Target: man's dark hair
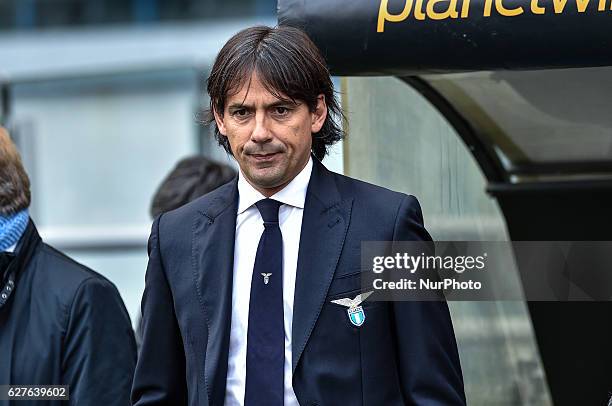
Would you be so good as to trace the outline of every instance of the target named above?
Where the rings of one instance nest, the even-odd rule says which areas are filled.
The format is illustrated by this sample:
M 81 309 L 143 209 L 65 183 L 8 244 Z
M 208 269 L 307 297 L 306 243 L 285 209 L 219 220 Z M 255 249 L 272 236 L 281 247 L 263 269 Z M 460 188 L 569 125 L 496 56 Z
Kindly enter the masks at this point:
M 256 26 L 241 31 L 228 40 L 217 56 L 208 80 L 207 88 L 210 98 L 210 104 L 206 119 L 207 123 L 215 123 L 214 117 L 213 110 L 222 116 L 227 98 L 239 92 L 243 85 L 250 80 L 252 73 L 257 73 L 259 79 L 267 90 L 276 97 L 282 100 L 300 101 L 305 102 L 311 112 L 316 110 L 318 95 L 323 94 L 328 108 L 328 114 L 320 131 L 312 135 L 312 151 L 317 159 L 322 160 L 328 151 L 328 147 L 343 138 L 343 133 L 340 120 L 344 118 L 341 109 L 336 100 L 332 81 L 326 63 L 317 47 L 304 32 L 296 28 L 282 26 L 274 28 L 263 26 Z M 217 141 L 231 154 L 231 149 L 227 138 L 221 134 L 215 124 L 214 132 Z
M 236 171 L 229 166 L 212 161 L 202 156 L 196 156 L 182 159 L 165 179 L 159 187 L 153 199 L 151 206 L 150 213 L 153 218 L 162 213 L 179 207 L 207 193 L 228 182 L 236 176 Z

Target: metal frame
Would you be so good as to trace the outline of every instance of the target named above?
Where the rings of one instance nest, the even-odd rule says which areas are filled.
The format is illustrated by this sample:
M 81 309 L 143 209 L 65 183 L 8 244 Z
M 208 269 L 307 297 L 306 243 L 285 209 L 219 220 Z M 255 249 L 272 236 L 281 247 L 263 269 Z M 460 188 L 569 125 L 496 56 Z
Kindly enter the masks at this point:
M 453 126 L 475 157 L 488 180 L 493 183 L 503 181 L 511 183 L 516 183 L 511 179 L 515 176 L 549 177 L 578 176 L 591 180 L 595 180 L 603 175 L 612 175 L 612 160 L 573 161 L 529 162 L 530 161 L 509 162 L 505 167 L 500 160 L 492 145 L 485 136 L 478 136 L 483 133 L 477 128 L 473 127 L 472 123 L 465 119 L 456 107 L 438 91 L 425 80 L 416 76 L 399 77 L 422 94 L 449 122 Z

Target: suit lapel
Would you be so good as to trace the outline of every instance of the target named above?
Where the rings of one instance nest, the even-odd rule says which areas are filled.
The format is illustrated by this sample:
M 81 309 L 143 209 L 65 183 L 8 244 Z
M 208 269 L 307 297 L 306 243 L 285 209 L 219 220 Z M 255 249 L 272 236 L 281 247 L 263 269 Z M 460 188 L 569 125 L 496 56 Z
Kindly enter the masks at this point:
M 342 249 L 350 220 L 353 199 L 341 200 L 333 175 L 319 162 L 313 158 L 313 169 L 306 196 L 302 224 L 298 257 L 294 303 L 292 333 L 292 365 L 295 370 L 325 301 Z
M 208 341 L 206 345 L 206 354 L 204 375 L 209 404 L 214 405 L 222 405 L 224 401 L 230 336 L 233 266 L 236 215 L 238 202 L 237 181 L 235 180 L 216 191 L 210 204 L 200 210 L 195 223 L 192 246 L 193 262 L 193 273 L 198 294 L 208 329 Z

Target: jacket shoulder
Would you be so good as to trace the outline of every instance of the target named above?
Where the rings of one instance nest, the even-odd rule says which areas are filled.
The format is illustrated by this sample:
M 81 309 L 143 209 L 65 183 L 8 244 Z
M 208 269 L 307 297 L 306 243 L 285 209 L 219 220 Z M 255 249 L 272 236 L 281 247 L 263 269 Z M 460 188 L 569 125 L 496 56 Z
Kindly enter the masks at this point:
M 37 265 L 49 269 L 49 272 L 53 274 L 53 279 L 63 282 L 61 285 L 65 287 L 68 284 L 79 284 L 88 279 L 94 279 L 110 285 L 114 286 L 112 282 L 97 272 L 78 262 L 49 245 L 42 243 L 40 249 Z
M 57 322 L 64 328 L 68 328 L 71 312 L 84 307 L 94 309 L 100 313 L 113 313 L 118 323 L 122 323 L 128 326 L 131 324 L 119 292 L 115 285 L 108 279 L 43 242 L 41 242 L 26 265 L 16 285 L 16 291 L 22 288 L 33 292 L 38 304 L 56 318 Z
M 397 209 L 404 199 L 408 197 L 417 200 L 413 196 L 400 192 L 394 191 L 384 187 L 336 173 L 330 172 L 335 179 L 336 184 L 340 193 L 343 198 L 354 198 L 356 202 L 374 209 L 379 213 L 390 211 L 396 213 Z
M 35 260 L 29 267 L 35 267 L 36 275 L 37 279 L 43 279 L 39 283 L 49 292 L 63 297 L 65 302 L 71 301 L 79 289 L 87 285 L 95 285 L 100 289 L 108 291 L 110 294 L 119 296 L 119 292 L 114 284 L 104 276 L 83 265 L 47 244 L 41 243 L 36 256 Z
M 431 241 L 431 237 L 425 228 L 420 203 L 414 195 L 398 192 L 339 174 L 334 174 L 338 190 L 343 198 L 353 198 L 353 212 L 361 225 L 365 224 L 376 229 L 385 230 L 390 233 L 383 239 L 390 240 L 422 240 Z M 376 212 L 376 216 L 371 215 Z

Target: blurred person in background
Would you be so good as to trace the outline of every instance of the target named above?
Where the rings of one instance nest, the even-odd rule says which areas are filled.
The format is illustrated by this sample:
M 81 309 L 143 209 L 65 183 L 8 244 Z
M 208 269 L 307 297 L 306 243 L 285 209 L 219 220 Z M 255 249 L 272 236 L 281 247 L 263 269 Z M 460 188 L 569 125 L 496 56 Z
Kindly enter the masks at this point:
M 0 385 L 69 385 L 69 404 L 77 406 L 124 406 L 129 404 L 129 393 L 136 361 L 136 347 L 130 319 L 116 287 L 101 275 L 77 263 L 43 242 L 29 216 L 30 196 L 30 183 L 17 150 L 6 131 L 0 128 Z M 37 405 L 59 405 L 60 401 L 36 401 Z M 0 401 L 0 405 L 7 405 L 8 401 Z
M 237 174 L 235 170 L 229 166 L 211 160 L 203 156 L 193 156 L 181 160 L 162 182 L 153 197 L 150 212 L 152 219 L 155 219 L 160 214 L 177 208 L 192 201 L 193 200 L 210 192 L 233 179 Z

